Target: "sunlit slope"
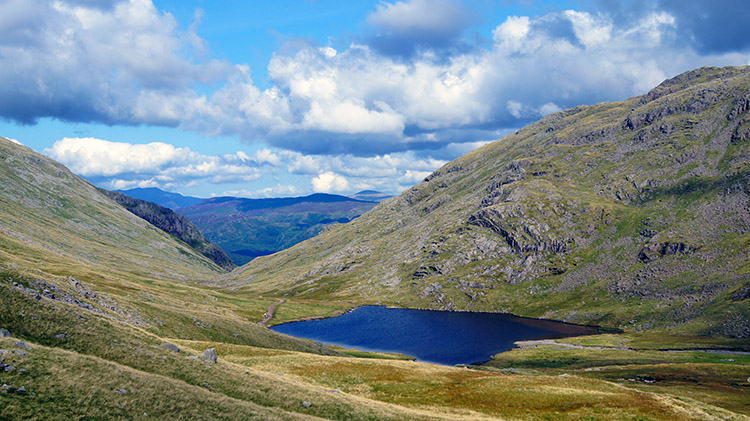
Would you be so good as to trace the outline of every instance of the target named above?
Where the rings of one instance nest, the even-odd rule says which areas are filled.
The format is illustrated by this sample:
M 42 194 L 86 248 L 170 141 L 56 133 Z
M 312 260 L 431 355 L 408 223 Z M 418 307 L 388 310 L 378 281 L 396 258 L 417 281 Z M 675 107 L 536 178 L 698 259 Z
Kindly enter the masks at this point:
M 350 223 L 333 228 L 286 251 L 258 259 L 228 275 L 217 278 L 213 284 L 268 294 L 314 298 L 344 298 L 362 302 L 378 302 L 434 308 L 507 311 L 517 314 L 638 330 L 660 327 L 695 333 L 750 337 L 750 113 L 750 67 L 702 68 L 666 81 L 645 95 L 622 102 L 583 106 L 559 112 L 445 165 L 419 184 Z
M 83 314 L 131 323 L 163 338 L 216 340 L 240 344 L 336 354 L 318 345 L 279 335 L 257 325 L 269 305 L 278 300 L 257 298 L 241 294 L 227 294 L 198 286 L 198 282 L 225 272 L 221 268 L 183 243 L 129 212 L 59 164 L 28 149 L 0 138 L 0 277 L 0 281 L 41 300 L 49 300 L 65 305 L 72 305 Z M 14 284 L 13 276 L 22 276 L 25 282 Z M 0 301 L 7 300 L 7 293 Z
M 27 148 L 0 137 L 0 259 L 32 267 L 51 274 L 68 274 L 73 266 L 86 271 L 93 271 L 102 276 L 158 278 L 179 281 L 194 281 L 223 272 L 215 264 L 189 247 L 130 213 L 102 194 L 93 186 L 73 174 L 63 166 Z

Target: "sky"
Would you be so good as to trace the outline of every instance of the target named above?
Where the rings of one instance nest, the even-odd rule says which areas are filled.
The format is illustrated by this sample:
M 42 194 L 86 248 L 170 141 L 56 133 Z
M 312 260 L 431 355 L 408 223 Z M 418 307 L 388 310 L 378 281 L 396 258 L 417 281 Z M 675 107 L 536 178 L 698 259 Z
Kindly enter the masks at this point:
M 364 189 L 397 195 L 452 159 L 506 135 L 549 114 L 577 105 L 620 100 L 646 93 L 665 79 L 701 66 L 750 65 L 750 2 L 743 0 L 590 0 L 586 1 L 470 0 L 339 1 L 335 0 L 245 1 L 163 0 L 0 0 L 0 136 L 11 138 L 58 161 L 96 185 L 111 189 L 154 187 L 198 197 L 226 196 L 259 197 L 300 196 L 318 192 L 350 195 Z

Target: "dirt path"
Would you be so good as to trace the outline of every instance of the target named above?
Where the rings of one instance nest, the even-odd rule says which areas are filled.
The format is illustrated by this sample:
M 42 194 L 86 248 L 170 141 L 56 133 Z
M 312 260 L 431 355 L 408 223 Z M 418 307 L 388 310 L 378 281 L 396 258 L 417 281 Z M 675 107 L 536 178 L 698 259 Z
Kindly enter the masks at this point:
M 258 324 L 262 326 L 266 324 L 274 315 L 274 313 L 277 307 L 287 301 L 284 299 L 282 299 L 276 303 L 272 304 L 269 306 L 267 311 L 264 315 L 264 316 L 263 320 L 258 323 Z

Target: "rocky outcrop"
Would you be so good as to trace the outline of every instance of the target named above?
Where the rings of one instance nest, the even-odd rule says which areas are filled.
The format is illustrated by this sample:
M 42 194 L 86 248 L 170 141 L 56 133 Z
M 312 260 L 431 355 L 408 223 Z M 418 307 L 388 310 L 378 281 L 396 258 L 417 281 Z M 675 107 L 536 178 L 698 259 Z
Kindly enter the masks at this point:
M 98 189 L 103 193 L 121 205 L 130 212 L 150 223 L 161 230 L 179 239 L 229 272 L 237 267 L 228 255 L 219 246 L 208 241 L 203 235 L 198 228 L 182 215 L 176 213 L 170 209 L 151 202 L 133 198 L 118 192 L 109 191 L 104 189 Z
M 514 221 L 509 223 L 503 221 L 503 214 L 495 209 L 484 209 L 470 216 L 467 222 L 470 225 L 487 228 L 500 235 L 514 252 L 519 254 L 528 253 L 551 252 L 558 253 L 565 252 L 567 248 L 566 241 L 546 238 L 541 235 L 538 225 L 525 224 Z
M 696 248 L 680 242 L 662 242 L 664 243 L 649 244 L 643 247 L 637 257 L 644 263 L 649 263 L 661 257 L 679 254 L 685 254 L 690 253 L 696 250 Z

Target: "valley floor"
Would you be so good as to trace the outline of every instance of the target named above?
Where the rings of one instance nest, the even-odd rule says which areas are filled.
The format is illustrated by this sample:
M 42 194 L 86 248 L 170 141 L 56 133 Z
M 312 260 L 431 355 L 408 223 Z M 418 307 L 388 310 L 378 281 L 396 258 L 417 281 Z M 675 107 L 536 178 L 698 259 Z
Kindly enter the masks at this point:
M 407 357 L 336 349 L 282 349 L 254 338 L 258 345 L 242 344 L 244 334 L 221 340 L 179 338 L 80 309 L 76 306 L 41 297 L 37 299 L 5 281 L 0 283 L 0 324 L 13 336 L 0 339 L 3 369 L 0 376 L 0 419 L 132 418 L 141 419 L 452 419 L 748 419 L 750 415 L 750 355 L 697 352 L 664 352 L 664 348 L 743 348 L 739 342 L 708 338 L 672 337 L 660 334 L 595 335 L 541 343 L 496 355 L 491 362 L 479 367 L 447 367 L 409 361 Z M 266 332 L 267 328 L 256 326 L 268 306 L 277 303 L 271 322 L 335 314 L 354 304 L 287 300 L 281 304 L 277 298 L 257 299 L 256 320 L 249 323 Z M 202 351 L 213 347 L 218 352 L 218 363 L 201 360 Z M 175 345 L 181 352 L 170 351 L 163 343 Z

